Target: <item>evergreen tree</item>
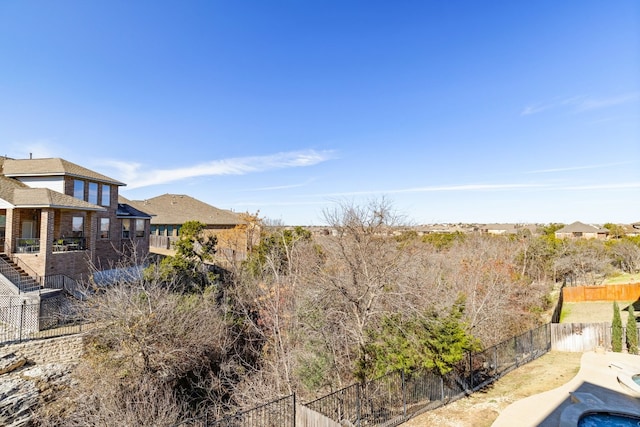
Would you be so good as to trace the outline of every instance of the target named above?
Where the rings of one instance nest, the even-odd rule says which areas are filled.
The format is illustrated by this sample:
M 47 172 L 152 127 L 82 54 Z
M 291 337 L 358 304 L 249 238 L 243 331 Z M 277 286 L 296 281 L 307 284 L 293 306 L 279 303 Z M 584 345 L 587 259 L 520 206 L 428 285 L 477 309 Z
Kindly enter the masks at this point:
M 628 318 L 626 328 L 626 341 L 628 353 L 633 354 L 638 354 L 638 336 L 636 320 L 633 303 L 631 303 L 628 308 Z
M 378 377 L 392 371 L 403 370 L 407 375 L 420 370 L 430 370 L 442 375 L 452 370 L 468 351 L 473 351 L 479 349 L 479 342 L 468 332 L 468 328 L 463 319 L 465 305 L 463 298 L 459 298 L 445 315 L 432 310 L 416 315 L 393 314 L 383 318 L 381 328 L 375 331 L 369 331 L 369 342 L 365 349 L 365 359 L 359 363 L 355 375 L 361 379 Z
M 612 332 L 612 351 L 617 352 L 622 352 L 622 333 L 623 331 L 621 318 L 618 304 L 615 300 L 613 303 L 613 309 Z

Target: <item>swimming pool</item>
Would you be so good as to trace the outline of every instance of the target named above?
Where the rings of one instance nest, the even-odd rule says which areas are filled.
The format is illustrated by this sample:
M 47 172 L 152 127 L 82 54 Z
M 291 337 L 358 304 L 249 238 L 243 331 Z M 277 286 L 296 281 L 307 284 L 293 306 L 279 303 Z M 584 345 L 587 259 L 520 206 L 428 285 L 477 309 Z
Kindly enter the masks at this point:
M 580 417 L 578 423 L 578 427 L 640 427 L 640 418 L 632 415 L 628 415 L 604 412 L 595 412 L 591 413 L 587 413 Z

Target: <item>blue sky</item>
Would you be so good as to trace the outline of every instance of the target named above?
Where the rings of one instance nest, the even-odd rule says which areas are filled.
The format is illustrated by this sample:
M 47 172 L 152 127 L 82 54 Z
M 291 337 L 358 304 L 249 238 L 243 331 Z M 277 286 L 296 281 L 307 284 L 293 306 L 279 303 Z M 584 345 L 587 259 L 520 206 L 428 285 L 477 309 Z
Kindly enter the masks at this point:
M 341 200 L 361 204 L 384 196 L 413 223 L 460 222 L 640 222 L 640 4 L 637 0 L 603 1 L 323 1 L 319 0 L 149 1 L 18 1 L 0 0 L 0 154 L 15 158 L 61 157 L 128 183 L 120 192 L 129 199 L 144 199 L 167 193 L 187 194 L 220 208 L 259 213 L 264 217 L 295 225 L 322 225 L 323 212 Z

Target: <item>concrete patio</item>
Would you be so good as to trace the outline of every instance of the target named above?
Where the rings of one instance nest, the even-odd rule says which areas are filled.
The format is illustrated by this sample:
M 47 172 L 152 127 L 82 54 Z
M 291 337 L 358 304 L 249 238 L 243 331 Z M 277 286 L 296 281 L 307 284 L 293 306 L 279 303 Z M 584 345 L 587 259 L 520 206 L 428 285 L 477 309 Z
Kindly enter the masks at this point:
M 583 354 L 580 369 L 576 376 L 566 384 L 558 388 L 523 399 L 512 404 L 503 411 L 492 425 L 494 427 L 532 426 L 551 427 L 559 427 L 563 411 L 573 405 L 579 404 L 588 406 L 589 402 L 580 403 L 575 397 L 594 396 L 599 405 L 613 412 L 618 411 L 640 415 L 640 399 L 632 396 L 618 381 L 617 376 L 620 371 L 609 366 L 612 362 L 637 367 L 640 375 L 640 356 L 613 352 L 599 353 L 591 351 Z M 579 409 L 576 405 L 568 411 L 573 412 Z

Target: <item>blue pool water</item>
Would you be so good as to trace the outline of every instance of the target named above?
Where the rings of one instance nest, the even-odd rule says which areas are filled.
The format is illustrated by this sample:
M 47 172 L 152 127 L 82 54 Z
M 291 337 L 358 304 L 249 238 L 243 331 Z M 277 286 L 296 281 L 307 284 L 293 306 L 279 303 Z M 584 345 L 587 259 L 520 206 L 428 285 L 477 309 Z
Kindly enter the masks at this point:
M 579 418 L 578 427 L 640 427 L 640 417 L 622 415 L 605 413 L 591 413 Z

